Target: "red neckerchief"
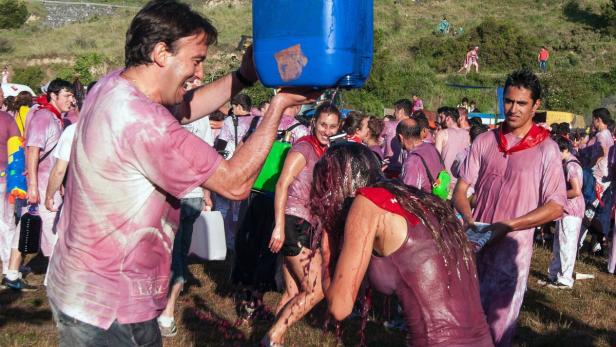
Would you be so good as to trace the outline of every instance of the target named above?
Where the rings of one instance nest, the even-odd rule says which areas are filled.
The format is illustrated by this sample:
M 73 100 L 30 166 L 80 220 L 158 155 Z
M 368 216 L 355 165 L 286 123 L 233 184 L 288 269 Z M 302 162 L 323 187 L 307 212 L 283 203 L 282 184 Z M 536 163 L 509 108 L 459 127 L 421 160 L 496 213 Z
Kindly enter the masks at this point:
M 46 109 L 50 111 L 60 120 L 62 119 L 61 113 L 52 105 L 53 104 L 48 103 L 41 106 L 41 109 Z
M 508 144 L 505 135 L 504 123 L 497 131 L 499 150 L 506 156 L 516 152 L 531 148 L 539 144 L 549 137 L 549 131 L 533 123 L 531 128 L 518 144 L 508 149 Z
M 360 144 L 362 144 L 362 141 L 360 137 L 356 135 L 354 135 L 347 138 L 348 141 Z
M 314 135 L 306 135 L 298 140 L 297 142 L 308 142 L 313 148 L 318 158 L 320 158 L 325 152 L 327 148 L 327 146 L 320 143 Z
M 365 187 L 357 190 L 356 195 L 361 195 L 367 198 L 379 207 L 387 211 L 400 215 L 405 218 L 410 225 L 414 226 L 420 223 L 420 221 L 418 217 L 404 209 L 399 203 L 394 195 L 388 190 L 382 187 Z

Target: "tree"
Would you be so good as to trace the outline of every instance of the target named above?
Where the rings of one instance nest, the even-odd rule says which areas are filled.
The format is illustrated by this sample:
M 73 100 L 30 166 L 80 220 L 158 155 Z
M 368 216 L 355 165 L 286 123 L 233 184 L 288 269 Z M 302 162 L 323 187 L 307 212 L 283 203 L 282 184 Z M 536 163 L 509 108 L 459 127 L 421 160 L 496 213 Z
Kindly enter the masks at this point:
M 24 2 L 20 0 L 0 0 L 0 29 L 4 29 L 19 28 L 25 23 L 29 16 L 29 13 L 26 6 Z

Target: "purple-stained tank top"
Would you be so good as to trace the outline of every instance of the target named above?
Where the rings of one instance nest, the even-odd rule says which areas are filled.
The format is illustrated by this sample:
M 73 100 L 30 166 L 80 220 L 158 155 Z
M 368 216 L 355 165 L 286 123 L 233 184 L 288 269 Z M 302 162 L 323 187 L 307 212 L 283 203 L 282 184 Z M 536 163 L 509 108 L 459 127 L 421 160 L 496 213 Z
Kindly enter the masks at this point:
M 285 209 L 285 214 L 299 217 L 314 225 L 313 218 L 308 207 L 313 175 L 313 170 L 315 165 L 319 158 L 312 146 L 308 141 L 299 141 L 294 144 L 289 153 L 296 152 L 302 155 L 306 161 L 306 165 L 300 172 L 290 185 L 288 191 L 287 203 Z
M 373 288 L 386 295 L 396 294 L 403 309 L 409 333 L 408 346 L 467 346 L 480 347 L 493 345 L 486 318 L 481 305 L 479 293 L 479 286 L 473 259 L 464 260 L 462 250 L 454 249 L 453 254 L 446 259 L 439 250 L 428 228 L 421 223 L 417 223 L 410 218 L 408 211 L 400 212 L 401 207 L 390 192 L 383 188 L 365 188 L 357 192 L 380 207 L 404 217 L 408 225 L 406 241 L 400 248 L 388 256 L 384 257 L 373 255 L 368 270 L 368 277 Z M 432 223 L 439 226 L 439 221 L 432 216 Z

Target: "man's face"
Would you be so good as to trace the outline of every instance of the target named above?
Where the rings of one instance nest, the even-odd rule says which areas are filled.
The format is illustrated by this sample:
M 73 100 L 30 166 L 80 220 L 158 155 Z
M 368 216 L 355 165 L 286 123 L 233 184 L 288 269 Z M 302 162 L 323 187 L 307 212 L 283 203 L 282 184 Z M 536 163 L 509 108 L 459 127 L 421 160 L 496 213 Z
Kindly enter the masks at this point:
M 592 124 L 595 129 L 598 130 L 602 128 L 603 122 L 600 118 L 596 117 L 593 117 L 593 119 Z
M 329 137 L 333 136 L 338 132 L 339 124 L 339 117 L 335 114 L 328 113 L 326 114 L 320 114 L 315 123 L 314 133 L 318 141 L 323 145 L 329 144 Z
M 531 91 L 529 89 L 510 86 L 505 92 L 504 101 L 505 121 L 508 127 L 512 129 L 520 128 L 528 125 L 532 122 L 532 118 L 535 112 L 540 106 L 540 100 L 533 102 L 531 95 Z
M 62 89 L 57 93 L 50 93 L 50 99 L 51 97 L 50 103 L 54 105 L 60 112 L 68 112 L 71 108 L 75 100 L 74 94 L 66 89 Z
M 446 117 L 445 113 L 439 113 L 438 118 L 439 125 L 440 125 L 442 129 L 446 129 L 447 127 L 447 115 Z
M 399 120 L 407 118 L 403 108 L 400 108 L 395 110 L 394 115 L 395 116 L 397 120 Z
M 167 52 L 164 60 L 161 59 L 163 71 L 162 78 L 159 80 L 161 84 L 161 104 L 168 106 L 172 106 L 181 103 L 187 91 L 185 87 L 188 83 L 192 83 L 196 79 L 203 80 L 203 62 L 207 56 L 208 47 L 206 44 L 206 34 L 200 33 L 194 35 L 182 38 L 176 41 L 175 46 L 175 53 Z

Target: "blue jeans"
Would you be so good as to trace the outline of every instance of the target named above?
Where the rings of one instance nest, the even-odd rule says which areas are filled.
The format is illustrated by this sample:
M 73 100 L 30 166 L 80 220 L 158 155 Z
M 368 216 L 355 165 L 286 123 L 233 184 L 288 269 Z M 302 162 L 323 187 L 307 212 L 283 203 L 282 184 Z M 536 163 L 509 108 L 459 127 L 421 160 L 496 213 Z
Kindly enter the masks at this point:
M 172 264 L 171 266 L 172 276 L 170 284 L 172 286 L 176 283 L 185 283 L 188 271 L 187 262 L 187 257 L 192 239 L 193 225 L 197 218 L 199 217 L 203 207 L 203 202 L 202 198 L 189 198 L 185 199 L 181 199 L 180 224 L 174 240 L 172 255 Z
M 128 324 L 120 324 L 116 319 L 107 330 L 80 321 L 65 314 L 60 311 L 50 302 L 50 306 L 52 310 L 53 316 L 56 322 L 59 335 L 59 346 L 64 347 L 108 347 L 131 346 L 162 346 L 162 339 L 156 318 L 144 322 Z
M 547 72 L 547 61 L 539 61 L 539 67 L 542 72 Z

